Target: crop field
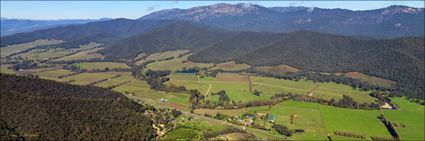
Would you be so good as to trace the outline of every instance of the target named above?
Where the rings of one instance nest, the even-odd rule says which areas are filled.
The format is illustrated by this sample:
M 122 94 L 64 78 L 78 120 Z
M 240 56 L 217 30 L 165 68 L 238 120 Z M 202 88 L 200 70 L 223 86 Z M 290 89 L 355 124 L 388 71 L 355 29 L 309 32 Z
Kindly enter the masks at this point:
M 21 52 L 35 47 L 47 45 L 50 45 L 62 43 L 64 41 L 58 40 L 36 40 L 36 41 L 25 43 L 18 44 L 12 45 L 11 45 L 4 47 L 0 48 L 1 56 L 2 57 L 8 56 L 12 54 Z
M 121 72 L 104 72 L 100 73 L 82 73 L 68 77 L 62 78 L 63 79 L 59 79 L 64 82 L 71 81 L 73 80 L 74 81 L 70 83 L 72 84 L 83 85 L 91 84 L 90 83 L 104 79 L 107 79 L 119 74 L 123 73 Z
M 84 70 L 104 70 L 108 68 L 109 69 L 129 69 L 130 67 L 126 64 L 122 63 L 110 62 L 84 62 L 80 63 L 72 64 Z
M 66 61 L 77 60 L 81 60 L 98 59 L 102 59 L 105 57 L 102 55 L 95 52 L 104 48 L 93 48 L 95 49 L 84 50 L 86 51 L 81 51 L 71 55 L 65 56 L 61 58 L 54 60 L 55 61 Z
M 213 66 L 213 64 L 211 63 L 198 63 L 187 61 L 187 58 L 191 55 L 189 54 L 179 58 L 175 58 L 170 60 L 159 61 L 151 63 L 147 65 L 148 68 L 154 70 L 169 70 L 173 71 L 180 70 L 184 68 L 188 68 L 197 67 L 201 68 L 206 67 L 208 68 Z
M 222 63 L 215 65 L 217 66 L 212 69 L 220 69 L 228 71 L 233 71 L 244 70 L 250 68 L 250 65 L 244 64 L 238 64 L 234 61 L 230 61 L 228 62 Z
M 400 135 L 401 140 L 421 140 L 425 138 L 425 133 L 423 132 L 425 129 L 425 120 L 424 113 L 425 107 L 422 105 L 417 104 L 409 101 L 403 98 L 398 97 L 396 98 L 392 98 L 393 103 L 397 105 L 399 109 L 395 110 L 384 110 L 384 114 L 387 119 L 388 120 L 399 125 L 396 129 Z
M 286 65 L 280 65 L 276 66 L 265 66 L 255 67 L 255 70 L 265 72 L 276 74 L 281 74 L 294 72 L 298 72 L 299 70 L 299 69 Z
M 147 61 L 155 61 L 162 60 L 173 57 L 174 58 L 176 58 L 183 54 L 190 52 L 187 50 L 177 50 L 175 51 L 168 51 L 156 53 L 151 54 L 145 58 L 140 60 L 135 63 L 138 65 L 139 65 Z M 137 60 L 140 58 L 142 58 L 147 55 L 143 53 L 141 54 L 140 54 L 134 59 Z

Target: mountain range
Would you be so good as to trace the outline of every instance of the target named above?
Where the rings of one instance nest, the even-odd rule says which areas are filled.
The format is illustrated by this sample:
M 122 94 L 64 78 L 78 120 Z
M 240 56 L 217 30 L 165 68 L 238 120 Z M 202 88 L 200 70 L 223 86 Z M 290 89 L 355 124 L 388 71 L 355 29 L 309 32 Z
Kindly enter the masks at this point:
M 13 44 L 33 41 L 39 39 L 53 39 L 64 40 L 65 43 L 55 47 L 70 48 L 92 41 L 103 43 L 105 49 L 98 51 L 108 58 L 117 59 L 132 59 L 141 53 L 150 54 L 155 52 L 186 49 L 191 51 L 190 61 L 219 63 L 234 60 L 240 63 L 246 63 L 253 66 L 279 65 L 284 64 L 308 71 L 331 72 L 360 72 L 390 80 L 396 81 L 401 95 L 407 95 L 413 97 L 423 97 L 424 87 L 424 33 L 423 8 L 416 8 L 400 6 L 392 6 L 381 9 L 362 11 L 353 11 L 341 9 L 327 9 L 300 7 L 276 7 L 268 8 L 256 5 L 246 4 L 217 4 L 217 5 L 198 7 L 187 9 L 174 9 L 155 12 L 136 20 L 124 19 L 117 19 L 90 23 L 79 25 L 70 25 L 11 35 L 1 37 L 1 47 Z M 298 20 L 302 17 L 308 17 L 312 20 Z M 394 28 L 394 23 L 400 26 Z
M 218 4 L 210 6 L 204 6 L 187 9 L 174 9 L 158 11 L 142 17 L 138 20 L 165 20 L 185 20 L 212 26 L 214 26 L 229 30 L 242 31 L 258 31 L 281 32 L 288 32 L 300 30 L 307 30 L 319 32 L 323 32 L 346 35 L 350 35 L 369 36 L 379 38 L 390 38 L 404 36 L 422 36 L 424 33 L 424 8 L 416 8 L 396 5 L 384 8 L 372 10 L 356 11 L 341 9 L 327 9 L 312 7 L 264 7 L 259 5 L 242 3 L 233 5 L 229 4 Z

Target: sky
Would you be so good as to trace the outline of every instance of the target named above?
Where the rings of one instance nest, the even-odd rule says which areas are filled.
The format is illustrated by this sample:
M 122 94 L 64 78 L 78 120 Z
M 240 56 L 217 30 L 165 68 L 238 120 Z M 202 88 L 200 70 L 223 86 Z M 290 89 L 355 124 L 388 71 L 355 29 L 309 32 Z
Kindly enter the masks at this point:
M 46 20 L 63 19 L 88 19 L 111 18 L 122 18 L 135 19 L 143 16 L 155 11 L 174 8 L 186 9 L 189 8 L 199 6 L 211 5 L 219 3 L 227 3 L 231 4 L 242 3 L 248 3 L 261 5 L 267 7 L 272 7 L 279 6 L 283 7 L 290 6 L 300 6 L 326 8 L 340 8 L 354 10 L 363 10 L 376 9 L 390 6 L 391 5 L 404 5 L 414 7 L 424 7 L 424 1 L 182 1 L 174 0 L 172 1 L 1 1 L 1 17 L 6 18 L 29 19 L 42 19 Z

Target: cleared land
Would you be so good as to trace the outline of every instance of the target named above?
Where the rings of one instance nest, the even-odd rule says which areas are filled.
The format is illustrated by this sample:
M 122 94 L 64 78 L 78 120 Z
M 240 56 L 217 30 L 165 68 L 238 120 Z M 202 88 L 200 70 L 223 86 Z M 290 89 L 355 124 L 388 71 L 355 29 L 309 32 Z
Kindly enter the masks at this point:
M 401 137 L 401 140 L 421 140 L 425 139 L 425 133 L 423 132 L 425 129 L 425 117 L 424 113 L 425 107 L 422 105 L 417 104 L 409 101 L 404 98 L 396 97 L 398 98 L 392 98 L 393 103 L 397 105 L 399 109 L 395 110 L 384 110 L 384 114 L 387 119 L 388 120 L 399 125 L 396 128 Z
M 235 71 L 244 70 L 249 68 L 252 66 L 245 64 L 238 64 L 234 61 L 230 61 L 228 62 L 222 63 L 215 65 L 217 66 L 212 69 L 220 69 L 228 71 Z
M 181 55 L 185 54 L 189 52 L 188 50 L 178 50 L 174 51 L 168 51 L 162 52 L 151 54 L 145 58 L 140 60 L 135 63 L 138 65 L 139 65 L 145 62 L 150 61 L 155 61 L 162 60 L 170 58 L 176 58 L 180 56 Z M 135 60 L 137 60 L 146 56 L 146 54 L 142 53 L 137 56 L 136 56 Z
M 13 70 L 8 68 L 12 66 L 11 64 L 0 64 L 0 73 L 10 74 L 14 74 L 17 73 Z
M 313 96 L 326 99 L 330 99 L 333 98 L 337 100 L 341 98 L 344 95 L 350 96 L 355 100 L 360 103 L 368 102 L 369 103 L 375 101 L 375 98 L 369 96 L 370 91 L 360 91 L 352 88 L 351 86 L 329 82 L 330 83 L 321 83 L 319 82 L 315 83 L 309 80 L 302 80 L 296 81 L 280 79 L 264 77 L 256 76 L 250 76 L 253 83 L 253 89 L 263 91 L 263 93 L 272 93 L 272 95 L 276 93 L 283 92 L 290 92 L 296 94 L 305 94 L 316 85 L 320 84 L 319 87 L 313 91 Z
M 104 56 L 98 53 L 95 53 L 99 50 L 104 49 L 102 48 L 96 48 L 92 49 L 83 51 L 67 56 L 54 60 L 55 61 L 66 61 L 77 60 L 81 60 L 98 59 L 102 59 L 106 56 Z
M 84 85 L 90 84 L 90 83 L 104 79 L 108 79 L 119 74 L 124 73 L 122 72 L 104 72 L 100 73 L 82 73 L 75 75 L 69 76 L 71 77 L 66 77 L 59 80 L 66 82 L 72 81 L 71 84 Z
M 129 69 L 130 67 L 126 64 L 122 63 L 110 62 L 84 62 L 80 63 L 72 64 L 84 70 L 97 70 L 114 69 Z
M 363 82 L 369 83 L 369 84 L 381 86 L 389 88 L 394 86 L 396 82 L 389 80 L 383 79 L 378 77 L 370 76 L 367 75 L 359 72 L 350 72 L 343 74 L 343 75 L 350 78 L 357 79 Z
M 175 58 L 170 60 L 159 61 L 151 63 L 147 65 L 148 68 L 154 70 L 169 70 L 173 71 L 180 70 L 184 68 L 188 68 L 197 67 L 201 68 L 206 67 L 208 68 L 213 66 L 213 64 L 211 63 L 198 63 L 187 61 L 187 58 L 191 55 L 189 54 L 179 58 Z
M 109 79 L 106 81 L 95 84 L 95 86 L 104 87 L 109 87 L 119 85 L 124 83 L 128 83 L 135 80 L 131 75 L 131 73 L 129 72 L 124 72 L 120 74 L 121 76 L 115 78 Z
M 274 66 L 265 66 L 255 67 L 254 69 L 258 71 L 270 73 L 276 74 L 280 74 L 289 73 L 298 72 L 299 70 L 299 69 L 283 64 L 282 65 Z
M 36 75 L 42 78 L 51 80 L 62 81 L 57 77 L 61 76 L 73 73 L 74 72 L 68 71 L 70 70 L 61 69 L 57 69 L 55 70 L 47 71 L 34 73 L 34 75 Z
M 200 82 L 198 83 L 195 75 L 187 74 L 172 74 L 170 77 L 170 81 L 166 83 L 180 86 L 184 86 L 189 89 L 198 89 L 201 93 L 205 93 L 208 88 L 208 84 L 212 85 L 211 92 L 217 92 L 221 90 L 225 90 L 230 99 L 236 102 L 245 102 L 249 101 L 270 99 L 274 94 L 284 92 L 290 92 L 296 94 L 306 94 L 309 89 L 318 84 L 320 86 L 315 90 L 313 92 L 313 96 L 326 99 L 330 99 L 333 98 L 337 100 L 341 98 L 343 94 L 353 97 L 353 99 L 360 103 L 369 102 L 367 103 L 374 102 L 374 98 L 369 96 L 369 91 L 359 91 L 347 85 L 332 83 L 315 83 L 312 81 L 303 80 L 295 81 L 256 76 L 251 76 L 251 80 L 253 84 L 253 90 L 257 90 L 262 92 L 260 96 L 253 95 L 249 90 L 248 78 L 246 74 L 228 73 L 219 73 L 215 79 L 200 79 Z M 208 96 L 207 99 L 213 101 L 217 101 L 219 96 Z
M 62 43 L 64 41 L 58 40 L 36 40 L 36 41 L 25 43 L 11 45 L 4 47 L 0 48 L 1 56 L 2 57 L 8 56 L 12 54 L 21 52 L 26 50 L 31 49 L 35 47 L 47 45 L 50 45 Z

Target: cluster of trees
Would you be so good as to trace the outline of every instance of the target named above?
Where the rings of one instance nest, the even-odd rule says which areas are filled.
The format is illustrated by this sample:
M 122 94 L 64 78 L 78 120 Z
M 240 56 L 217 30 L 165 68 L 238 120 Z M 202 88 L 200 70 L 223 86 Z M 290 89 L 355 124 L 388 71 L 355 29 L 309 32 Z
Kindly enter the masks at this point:
M 206 99 L 205 98 L 205 96 L 200 93 L 197 89 L 193 90 L 189 90 L 190 95 L 190 99 L 189 100 L 192 105 L 192 109 L 194 109 L 200 106 L 201 106 L 202 100 Z
M 143 74 L 142 79 L 144 80 L 149 84 L 151 89 L 160 91 L 165 89 L 164 88 L 166 87 L 163 83 L 169 80 L 169 78 L 164 76 L 170 75 L 169 74 L 172 72 L 168 70 L 160 70 L 156 71 L 149 69 Z
M 223 103 L 229 103 L 230 101 L 230 99 L 224 90 L 222 90 L 216 93 L 211 93 L 212 97 L 213 95 L 217 95 L 219 96 L 218 103 L 219 106 L 223 106 Z
M 283 135 L 288 136 L 288 137 L 293 135 L 293 133 L 290 129 L 289 131 L 289 128 L 284 125 L 280 124 L 275 124 L 271 126 L 273 127 L 271 128 L 273 128 L 279 133 Z
M 0 117 L 2 126 L 7 127 L 8 131 L 14 131 L 0 135 L 2 139 L 6 139 L 22 137 L 29 140 L 133 140 L 151 140 L 154 136 L 154 132 L 151 126 L 152 122 L 149 118 L 142 113 L 147 108 L 131 100 L 122 94 L 103 88 L 88 86 L 84 86 L 72 85 L 48 80 L 12 75 L 0 74 L 0 96 L 1 94 L 0 104 L 1 112 Z
M 365 139 L 367 138 L 363 135 L 353 133 L 349 132 L 341 131 L 334 131 L 334 134 L 338 136 L 352 137 L 354 138 Z
M 254 95 L 259 96 L 260 96 L 262 92 L 257 90 L 254 90 L 253 93 Z

